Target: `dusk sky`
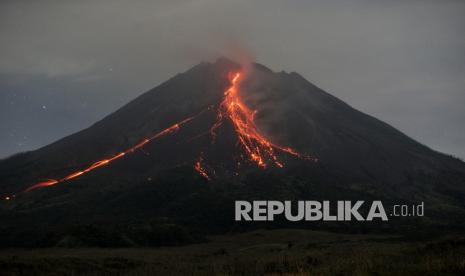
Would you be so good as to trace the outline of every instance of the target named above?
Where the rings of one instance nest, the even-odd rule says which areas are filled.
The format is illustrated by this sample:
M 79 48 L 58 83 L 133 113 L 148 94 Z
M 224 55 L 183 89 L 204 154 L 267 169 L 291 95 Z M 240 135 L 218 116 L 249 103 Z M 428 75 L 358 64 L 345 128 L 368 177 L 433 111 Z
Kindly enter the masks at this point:
M 277 71 L 285 70 L 298 72 L 316 85 L 358 109 L 390 124 L 429 147 L 465 159 L 465 0 L 392 0 L 254 1 L 247 0 L 231 1 L 206 0 L 174 1 L 117 1 L 113 0 L 87 1 L 4 1 L 0 2 L 0 138 L 0 159 L 21 151 L 36 149 L 89 126 L 134 98 L 178 73 L 186 70 L 202 61 L 213 61 L 221 55 L 239 59 L 248 58 Z

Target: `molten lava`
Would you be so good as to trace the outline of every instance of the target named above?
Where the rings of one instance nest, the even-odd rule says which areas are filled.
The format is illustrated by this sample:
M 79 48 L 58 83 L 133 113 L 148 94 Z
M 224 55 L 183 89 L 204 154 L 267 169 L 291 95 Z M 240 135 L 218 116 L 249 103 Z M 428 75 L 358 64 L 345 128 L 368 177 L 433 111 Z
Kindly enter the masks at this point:
M 206 168 L 205 170 L 203 163 L 203 159 L 201 155 L 196 163 L 194 167 L 197 172 L 203 177 L 208 180 L 211 180 L 208 174 L 207 173 Z
M 214 139 L 216 139 L 216 129 L 221 126 L 225 118 L 229 118 L 233 124 L 235 130 L 240 143 L 247 154 L 249 159 L 261 168 L 266 168 L 270 162 L 281 169 L 284 165 L 278 158 L 275 151 L 281 151 L 302 159 L 313 159 L 300 154 L 290 147 L 283 147 L 273 143 L 259 132 L 254 120 L 257 110 L 252 110 L 244 104 L 239 95 L 239 83 L 242 73 L 236 72 L 230 76 L 231 85 L 224 93 L 224 98 L 218 109 L 217 119 L 210 131 Z
M 58 184 L 62 182 L 74 179 L 98 168 L 107 165 L 116 160 L 121 158 L 127 154 L 132 153 L 139 149 L 143 147 L 148 143 L 161 137 L 179 130 L 182 125 L 187 123 L 195 118 L 200 115 L 203 111 L 198 114 L 194 116 L 185 119 L 179 122 L 174 124 L 150 137 L 143 140 L 137 144 L 111 157 L 105 159 L 99 160 L 93 163 L 85 169 L 73 172 L 61 178 L 57 179 L 47 179 L 31 186 L 27 188 L 20 193 L 28 192 L 39 188 L 51 186 Z M 17 195 L 13 195 L 11 196 L 7 196 L 3 199 L 9 200 Z
M 214 144 L 216 137 L 216 131 L 223 123 L 227 118 L 231 121 L 240 144 L 247 156 L 247 160 L 264 169 L 271 164 L 281 169 L 285 165 L 278 158 L 276 152 L 280 151 L 301 159 L 317 161 L 317 159 L 301 154 L 289 147 L 283 147 L 273 143 L 260 133 L 254 121 L 257 110 L 252 110 L 244 104 L 239 95 L 239 83 L 242 76 L 240 72 L 230 73 L 230 85 L 224 93 L 224 97 L 217 110 L 216 120 L 210 130 Z M 40 188 L 51 186 L 74 179 L 106 165 L 140 149 L 150 142 L 164 136 L 177 131 L 183 125 L 197 117 L 205 111 L 213 108 L 209 106 L 206 110 L 202 111 L 196 115 L 185 119 L 143 140 L 137 144 L 113 156 L 95 162 L 83 169 L 71 173 L 59 179 L 46 179 L 27 188 L 19 194 L 27 192 Z M 194 165 L 194 169 L 203 177 L 208 180 L 212 180 L 208 173 L 201 153 L 199 159 Z M 14 199 L 17 195 L 3 197 L 6 200 Z M 237 162 L 239 167 L 243 162 Z

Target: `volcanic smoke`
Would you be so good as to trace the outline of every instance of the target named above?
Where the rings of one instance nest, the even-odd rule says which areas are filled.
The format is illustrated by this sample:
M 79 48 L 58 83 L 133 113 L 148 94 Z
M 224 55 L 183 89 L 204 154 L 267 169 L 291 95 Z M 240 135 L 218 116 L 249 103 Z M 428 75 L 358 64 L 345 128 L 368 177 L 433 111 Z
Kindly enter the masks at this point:
M 317 161 L 316 158 L 300 154 L 295 150 L 289 147 L 283 147 L 273 143 L 260 133 L 254 121 L 257 110 L 252 110 L 244 104 L 239 95 L 239 85 L 243 73 L 239 72 L 233 72 L 229 73 L 230 85 L 225 91 L 223 100 L 219 105 L 217 111 L 217 118 L 210 130 L 213 144 L 217 138 L 216 131 L 223 124 L 225 120 L 229 119 L 232 123 L 239 142 L 250 161 L 265 170 L 270 164 L 280 168 L 284 167 L 284 163 L 277 158 L 276 151 L 283 152 L 297 158 L 308 160 Z M 36 189 L 56 185 L 63 182 L 68 181 L 93 171 L 142 148 L 147 144 L 164 136 L 176 132 L 183 125 L 196 118 L 204 112 L 205 110 L 196 115 L 182 120 L 129 148 L 111 157 L 96 161 L 86 168 L 78 171 L 73 172 L 68 175 L 58 179 L 46 179 L 27 188 L 18 194 L 29 192 Z M 211 180 L 206 168 L 201 154 L 199 158 L 194 165 L 194 169 L 203 177 L 208 180 Z M 17 195 L 12 195 L 3 198 L 8 201 Z M 210 110 L 209 106 L 206 110 Z

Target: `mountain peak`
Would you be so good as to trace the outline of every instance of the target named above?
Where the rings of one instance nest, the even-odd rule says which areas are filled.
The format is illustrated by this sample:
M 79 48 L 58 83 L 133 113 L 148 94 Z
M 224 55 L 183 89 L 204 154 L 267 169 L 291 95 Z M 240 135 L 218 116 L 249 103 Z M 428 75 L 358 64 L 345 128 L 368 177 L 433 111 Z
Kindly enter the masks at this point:
M 256 70 L 268 73 L 275 73 L 275 72 L 264 65 L 259 63 L 253 63 L 253 68 Z
M 413 198 L 455 210 L 465 196 L 465 169 L 464 164 L 427 148 L 385 123 L 354 109 L 295 74 L 275 73 L 261 64 L 254 64 L 246 69 L 225 57 L 213 63 L 203 63 L 164 82 L 88 128 L 35 151 L 0 161 L 0 192 L 4 200 L 0 205 L 1 210 L 21 211 L 23 220 L 38 221 L 47 225 L 56 222 L 64 225 L 78 218 L 94 224 L 101 218 L 113 217 L 112 223 L 131 221 L 136 215 L 145 222 L 155 216 L 175 218 L 185 222 L 205 218 L 214 210 L 218 221 L 224 221 L 224 215 L 234 206 L 227 203 L 238 199 L 281 198 L 349 199 L 372 198 L 404 202 Z M 8 215 L 10 224 L 19 225 L 14 215 Z M 203 211 L 192 206 L 206 206 Z
M 240 67 L 240 64 L 226 57 L 222 56 L 218 57 L 214 63 L 214 65 L 219 66 L 225 66 L 233 68 L 235 67 L 236 68 Z
M 73 181 L 120 181 L 119 177 L 139 179 L 181 166 L 188 166 L 206 178 L 215 181 L 227 179 L 238 181 L 252 171 L 264 171 L 285 170 L 300 166 L 311 168 L 324 166 L 351 179 L 370 179 L 378 182 L 389 183 L 388 187 L 402 185 L 406 174 L 435 173 L 438 164 L 462 170 L 458 164 L 416 142 L 387 124 L 356 110 L 310 83 L 295 73 L 275 73 L 263 65 L 254 62 L 246 75 L 242 66 L 226 57 L 221 57 L 213 63 L 202 63 L 147 92 L 92 126 L 84 130 L 24 156 L 2 161 L 0 175 L 3 193 L 10 195 L 19 191 L 31 191 L 39 187 L 57 186 Z

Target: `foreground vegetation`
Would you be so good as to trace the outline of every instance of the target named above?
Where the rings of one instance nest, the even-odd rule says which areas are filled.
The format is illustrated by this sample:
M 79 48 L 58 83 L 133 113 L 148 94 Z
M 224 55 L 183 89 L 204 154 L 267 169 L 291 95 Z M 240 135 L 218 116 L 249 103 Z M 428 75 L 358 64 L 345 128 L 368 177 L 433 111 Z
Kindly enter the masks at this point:
M 309 275 L 374 275 L 436 275 L 440 274 L 457 275 L 465 275 L 465 239 L 457 236 L 450 236 L 425 242 L 407 241 L 395 236 L 365 235 L 349 235 L 303 230 L 261 230 L 247 233 L 210 237 L 210 242 L 178 247 L 107 249 L 89 248 L 10 249 L 1 249 L 0 254 L 0 275 L 219 275 Z

